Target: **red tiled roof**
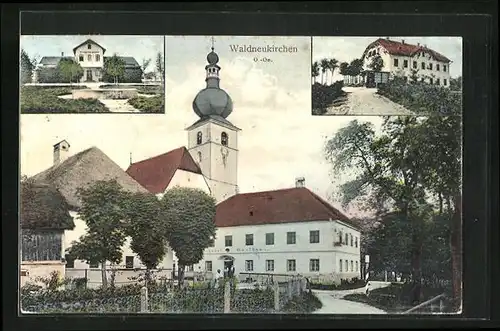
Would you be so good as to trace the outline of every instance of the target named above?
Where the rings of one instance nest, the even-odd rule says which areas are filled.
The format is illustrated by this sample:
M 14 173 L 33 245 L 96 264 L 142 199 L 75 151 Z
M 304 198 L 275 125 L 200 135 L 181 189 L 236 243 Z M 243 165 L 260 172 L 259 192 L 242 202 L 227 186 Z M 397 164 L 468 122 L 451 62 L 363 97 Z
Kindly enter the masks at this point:
M 279 190 L 242 194 L 238 194 L 218 204 L 216 211 L 216 226 L 221 227 L 285 223 L 324 220 L 340 220 L 358 228 L 349 218 L 333 207 L 327 202 L 306 188 L 292 188 Z
M 421 45 L 414 45 L 386 39 L 379 38 L 368 46 L 365 51 L 376 45 L 380 45 L 386 49 L 389 53 L 393 55 L 408 56 L 412 56 L 419 51 L 423 51 L 428 53 L 435 59 L 442 62 L 452 62 L 447 57 L 433 50 Z
M 165 191 L 177 170 L 183 170 L 198 174 L 202 174 L 201 170 L 195 162 L 188 151 L 185 147 L 180 147 L 164 154 L 153 157 L 130 165 L 126 172 L 140 184 L 149 191 L 155 194 L 162 193 Z

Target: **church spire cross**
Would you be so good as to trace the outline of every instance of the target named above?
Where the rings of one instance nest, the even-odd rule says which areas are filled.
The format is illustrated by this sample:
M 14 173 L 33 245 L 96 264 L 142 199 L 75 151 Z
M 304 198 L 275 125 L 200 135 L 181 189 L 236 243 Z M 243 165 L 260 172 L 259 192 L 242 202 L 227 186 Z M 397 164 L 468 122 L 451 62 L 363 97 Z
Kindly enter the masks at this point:
M 214 46 L 215 40 L 214 42 L 214 38 L 212 35 L 211 40 L 211 50 L 214 51 Z

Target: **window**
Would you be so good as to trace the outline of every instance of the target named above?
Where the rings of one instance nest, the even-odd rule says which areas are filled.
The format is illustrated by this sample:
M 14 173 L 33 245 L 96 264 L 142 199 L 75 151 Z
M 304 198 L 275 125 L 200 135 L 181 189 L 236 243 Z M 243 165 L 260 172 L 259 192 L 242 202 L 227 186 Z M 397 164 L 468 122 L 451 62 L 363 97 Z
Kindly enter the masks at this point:
M 29 274 L 28 270 L 21 270 L 21 276 L 23 277 L 24 276 L 28 276 Z
M 339 268 L 339 272 L 342 272 L 343 270 L 343 261 L 344 260 L 340 259 Z
M 355 271 L 354 270 L 354 263 L 351 259 L 351 272 Z
M 90 268 L 98 268 L 99 266 L 98 262 L 90 262 L 89 265 Z
M 433 84 L 434 83 L 433 78 L 430 78 L 430 84 Z
M 230 235 L 226 236 L 225 237 L 225 246 L 227 247 L 231 247 L 232 245 L 232 236 Z
M 213 237 L 209 239 L 209 247 L 215 247 L 215 240 Z
M 287 232 L 287 244 L 296 244 L 296 233 L 294 232 Z
M 357 249 L 358 245 L 358 237 L 355 237 L 355 246 Z
M 310 243 L 319 243 L 320 241 L 319 234 L 319 230 L 312 230 L 314 231 L 310 231 Z
M 274 260 L 266 260 L 266 271 L 274 271 Z
M 87 48 L 90 49 L 91 49 L 91 44 L 89 44 L 91 43 L 87 44 Z
M 245 241 L 247 246 L 252 246 L 253 244 L 253 234 L 246 234 L 245 237 Z
M 443 65 L 443 72 L 446 72 L 447 68 L 447 66 L 445 65 Z
M 433 70 L 433 64 L 431 63 L 429 63 L 429 70 Z
M 343 233 L 341 230 L 339 233 L 339 241 L 342 245 L 343 241 Z
M 79 62 L 83 62 L 84 60 L 84 59 L 83 55 L 79 55 Z
M 202 132 L 200 131 L 198 132 L 197 133 L 197 143 L 199 146 L 202 142 Z
M 95 58 L 96 62 L 99 62 L 100 60 L 100 55 L 98 54 L 96 54 Z
M 399 61 L 396 57 L 394 60 L 394 66 L 397 67 L 398 67 L 399 63 Z
M 417 69 L 418 65 L 417 61 L 413 61 L 413 68 L 416 69 Z
M 126 268 L 128 269 L 132 269 L 134 265 L 134 256 L 126 256 L 125 260 Z
M 404 60 L 403 65 L 404 68 L 408 68 L 408 60 Z
M 253 271 L 253 260 L 246 260 L 245 263 L 245 271 Z
M 309 270 L 312 271 L 320 271 L 320 260 L 318 259 L 310 259 Z
M 346 232 L 345 237 L 345 244 L 348 245 L 349 243 L 349 236 Z
M 227 146 L 228 144 L 228 137 L 226 132 L 222 132 L 221 135 L 221 143 L 223 146 Z
M 205 261 L 205 269 L 207 272 L 211 272 L 213 267 L 212 265 L 212 261 Z
M 92 61 L 92 56 L 90 53 L 87 57 L 87 59 L 89 62 Z
M 65 256 L 66 264 L 65 268 L 74 268 L 74 261 L 76 261 L 67 254 Z
M 446 86 L 447 86 L 447 79 L 443 79 L 443 85 Z
M 436 79 L 436 85 L 440 85 L 440 79 L 438 79 L 440 78 Z
M 274 233 L 266 233 L 266 245 L 274 245 Z
M 421 69 L 425 70 L 425 62 L 422 62 L 421 65 Z
M 359 272 L 359 265 L 358 261 L 355 262 L 356 266 L 356 272 Z
M 352 248 L 353 244 L 353 237 L 351 233 L 350 238 L 350 245 Z
M 193 265 L 189 265 L 188 267 L 187 265 L 187 271 L 189 272 L 193 272 L 194 268 L 194 266 Z
M 349 271 L 348 266 L 348 260 L 345 260 L 345 269 L 347 273 Z
M 287 260 L 287 271 L 296 271 L 296 260 L 292 259 L 293 260 Z
M 440 71 L 440 64 L 436 64 L 436 71 Z
M 198 162 L 201 163 L 202 159 L 202 154 L 199 150 L 197 153 L 198 158 Z

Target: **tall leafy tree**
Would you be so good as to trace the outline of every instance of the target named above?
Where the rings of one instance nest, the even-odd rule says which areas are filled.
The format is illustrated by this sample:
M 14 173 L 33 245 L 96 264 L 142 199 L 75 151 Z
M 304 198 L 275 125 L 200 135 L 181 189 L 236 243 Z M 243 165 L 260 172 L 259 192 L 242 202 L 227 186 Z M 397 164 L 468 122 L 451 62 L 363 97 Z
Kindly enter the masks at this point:
M 327 73 L 329 70 L 329 60 L 325 58 L 321 60 L 320 60 L 321 76 L 321 83 L 326 85 Z
M 346 127 L 340 130 L 326 145 L 326 156 L 331 162 L 335 170 L 342 172 L 350 171 L 354 168 L 358 170 L 356 178 L 341 186 L 341 190 L 344 206 L 356 199 L 362 199 L 381 215 L 390 212 L 397 212 L 400 218 L 411 225 L 411 273 L 414 286 L 413 301 L 417 302 L 421 299 L 422 257 L 425 223 L 429 216 L 429 201 L 426 195 L 429 188 L 427 178 L 437 164 L 447 159 L 447 150 L 434 144 L 432 148 L 432 156 L 430 161 L 430 152 L 421 145 L 428 133 L 428 129 L 437 125 L 437 123 L 428 122 L 436 119 L 420 119 L 413 117 L 395 117 L 386 119 L 382 128 L 383 134 L 377 137 L 371 124 L 353 121 Z M 459 131 L 451 132 L 447 130 L 444 134 L 456 137 Z
M 316 83 L 317 78 L 320 74 L 320 65 L 316 60 L 312 65 L 311 71 L 313 82 L 313 84 Z
M 146 78 L 146 71 L 149 66 L 149 65 L 151 61 L 151 59 L 146 59 L 145 57 L 142 61 L 141 69 L 143 74 L 143 78 Z
M 451 90 L 456 91 L 461 91 L 462 89 L 462 77 L 460 76 L 456 78 L 450 78 L 450 83 L 449 81 L 450 88 Z
M 349 65 L 350 73 L 352 76 L 356 76 L 360 75 L 363 69 L 363 60 L 359 59 L 355 59 L 351 61 Z
M 164 62 L 164 58 L 162 52 L 158 52 L 156 59 L 156 69 L 158 73 L 160 76 L 161 81 L 163 82 L 165 73 Z
M 120 58 L 117 54 L 115 54 L 109 58 L 105 58 L 104 65 L 104 73 L 112 77 L 115 84 L 118 84 L 121 79 L 123 79 L 125 72 L 125 64 L 124 60 Z
M 380 72 L 384 66 L 384 62 L 381 56 L 379 55 L 375 55 L 377 56 L 374 56 L 368 66 L 371 69 L 375 72 Z
M 340 74 L 345 76 L 349 75 L 349 64 L 346 62 L 342 62 L 339 67 L 339 72 Z
M 71 84 L 73 81 L 77 81 L 82 77 L 83 73 L 83 69 L 80 64 L 69 58 L 62 58 L 59 62 L 57 66 L 58 75 L 63 79 Z
M 332 85 L 334 83 L 333 79 L 335 70 L 339 67 L 338 60 L 334 59 L 336 58 L 332 58 L 328 60 L 328 69 L 331 73 L 331 81 Z
M 198 263 L 203 257 L 204 251 L 211 243 L 211 238 L 215 237 L 216 228 L 215 221 L 216 204 L 215 199 L 201 190 L 192 188 L 174 187 L 166 192 L 161 201 L 162 207 L 162 217 L 165 222 L 165 227 L 168 231 L 167 237 L 169 244 L 175 252 L 178 262 L 179 287 L 183 283 L 185 267 L 186 266 Z
M 137 254 L 141 261 L 146 267 L 146 281 L 148 284 L 151 280 L 151 270 L 156 268 L 166 254 L 166 233 L 161 215 L 161 207 L 160 202 L 154 194 L 146 193 L 130 193 L 125 195 L 124 204 L 124 209 L 126 234 L 131 238 L 130 248 Z
M 100 263 L 101 265 L 103 287 L 107 287 L 106 262 L 116 263 L 120 263 L 122 259 L 122 248 L 125 242 L 126 236 L 124 218 L 125 220 L 124 199 L 124 192 L 119 184 L 114 180 L 107 181 L 97 181 L 87 187 L 78 189 L 77 193 L 81 203 L 79 210 L 79 216 L 85 223 L 87 227 L 86 233 L 77 241 L 72 243 L 67 253 L 74 259 L 84 260 L 90 263 Z
M 20 66 L 20 80 L 21 84 L 31 83 L 32 79 L 33 73 L 35 65 L 32 61 L 27 53 L 24 49 L 21 49 Z

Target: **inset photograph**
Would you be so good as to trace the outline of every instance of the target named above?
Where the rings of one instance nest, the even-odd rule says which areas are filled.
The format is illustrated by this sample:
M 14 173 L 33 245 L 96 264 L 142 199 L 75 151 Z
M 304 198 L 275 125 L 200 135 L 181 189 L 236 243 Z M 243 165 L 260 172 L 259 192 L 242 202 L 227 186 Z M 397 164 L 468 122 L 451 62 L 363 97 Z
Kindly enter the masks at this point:
M 438 115 L 457 115 L 462 113 L 462 37 L 312 37 L 312 115 L 423 115 L 427 116 Z
M 165 113 L 164 72 L 164 36 L 140 36 L 64 35 L 52 36 L 31 35 L 21 36 L 20 69 L 20 112 L 24 114 L 58 113 Z

